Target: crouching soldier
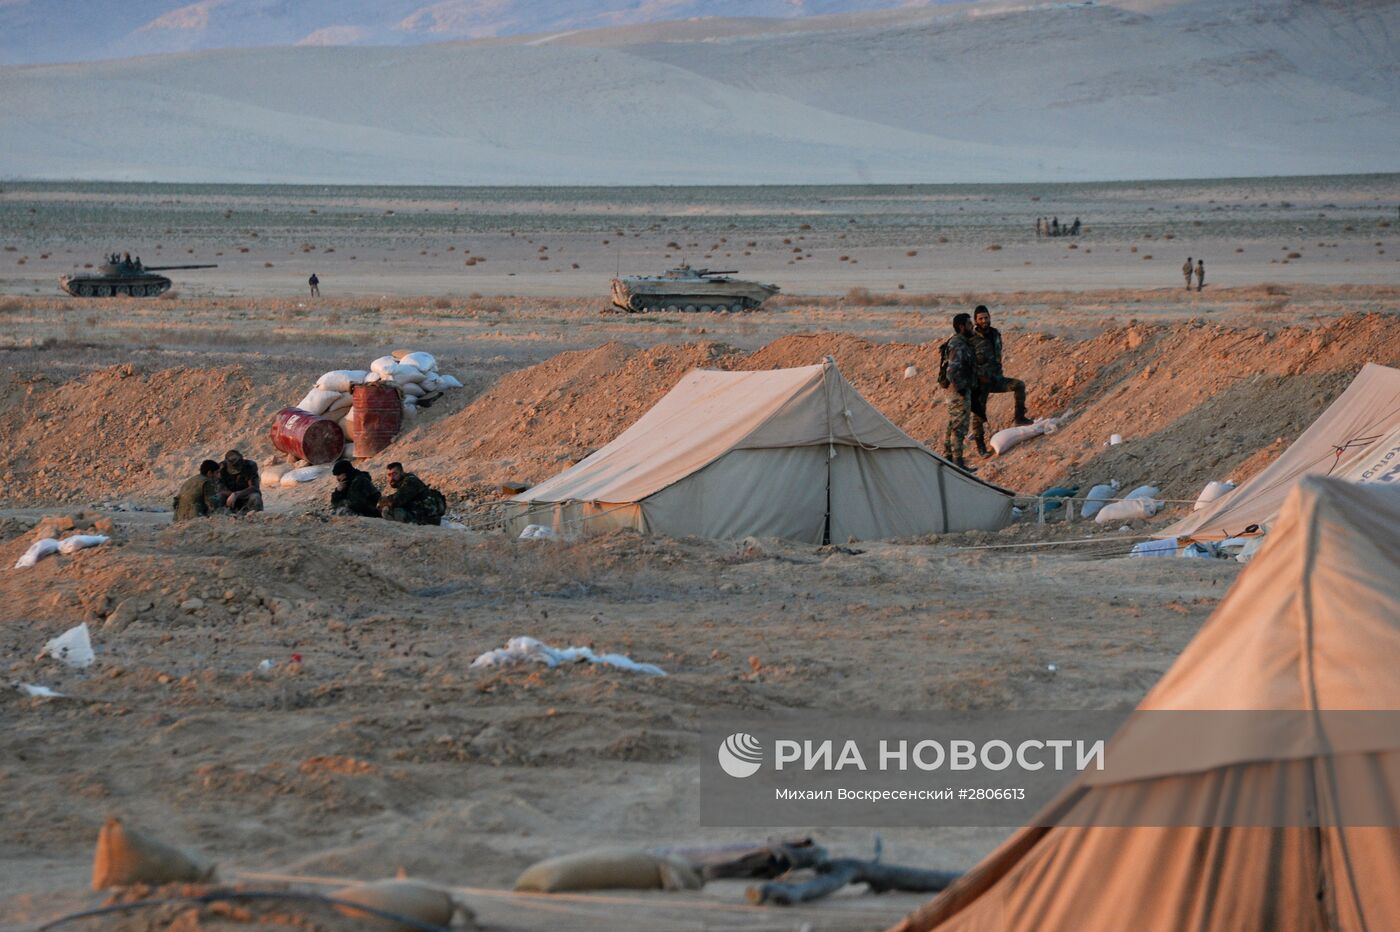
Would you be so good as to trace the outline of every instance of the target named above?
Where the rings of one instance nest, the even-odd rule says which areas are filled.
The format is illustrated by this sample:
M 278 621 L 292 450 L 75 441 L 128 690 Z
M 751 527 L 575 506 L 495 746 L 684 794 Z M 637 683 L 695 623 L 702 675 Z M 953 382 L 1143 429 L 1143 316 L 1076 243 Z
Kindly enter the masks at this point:
M 188 479 L 182 484 L 174 500 L 174 522 L 181 522 L 211 515 L 223 509 L 223 500 L 220 495 L 218 479 L 221 464 L 207 459 L 200 464 L 199 474 Z
M 243 458 L 239 450 L 229 450 L 220 466 L 218 478 L 219 490 L 225 507 L 233 513 L 263 510 L 263 500 L 261 495 L 259 471 L 256 462 Z
M 331 472 L 338 482 L 330 500 L 333 514 L 344 515 L 353 515 L 376 518 L 380 516 L 379 507 L 380 493 L 368 472 L 356 469 L 349 461 L 341 460 L 336 463 Z
M 439 525 L 446 512 L 446 500 L 439 491 L 430 488 L 414 474 L 404 472 L 402 464 L 396 462 L 388 464 L 386 471 L 389 489 L 379 501 L 379 512 L 384 519 L 398 522 L 425 525 Z

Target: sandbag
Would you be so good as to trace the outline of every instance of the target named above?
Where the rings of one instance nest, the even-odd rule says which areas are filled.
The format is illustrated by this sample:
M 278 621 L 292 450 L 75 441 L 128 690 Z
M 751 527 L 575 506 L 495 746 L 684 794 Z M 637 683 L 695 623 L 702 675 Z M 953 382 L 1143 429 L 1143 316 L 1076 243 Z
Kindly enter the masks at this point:
M 22 568 L 33 567 L 41 559 L 59 551 L 59 540 L 52 538 L 42 538 L 31 545 L 17 561 L 13 568 Z
M 348 391 L 340 394 L 338 398 L 326 409 L 325 416 L 332 417 L 336 414 L 351 409 L 353 402 L 353 395 Z
M 441 382 L 436 374 L 430 372 L 420 384 L 424 393 L 430 393 L 440 391 L 443 387 Z
M 446 389 L 459 389 L 463 387 L 463 383 L 453 376 L 445 374 L 439 374 L 438 378 L 441 388 Z
M 404 364 L 398 364 L 383 372 L 384 379 L 401 385 L 421 383 L 426 378 L 426 374 L 415 366 Z
M 364 381 L 369 374 L 367 370 L 335 370 L 324 373 L 317 381 L 315 387 L 321 390 L 340 392 L 349 392 L 354 383 Z
M 1160 493 L 1160 488 L 1150 485 L 1142 485 L 1134 489 L 1124 496 L 1125 499 L 1155 499 Z
M 260 478 L 261 482 L 269 484 L 277 484 L 283 475 L 291 468 L 288 464 L 282 463 L 274 463 L 260 467 Z
M 1177 538 L 1166 538 L 1139 542 L 1133 546 L 1130 555 L 1136 557 L 1173 557 L 1177 555 L 1179 543 Z
M 95 534 L 93 535 L 74 535 L 64 539 L 59 543 L 58 550 L 61 554 L 68 555 L 75 553 L 80 550 L 101 545 L 109 541 L 109 537 L 105 535 Z
M 301 483 L 314 481 L 329 473 L 332 465 L 314 465 L 292 469 L 283 474 L 278 484 L 283 487 L 293 487 Z
M 406 354 L 398 359 L 400 363 L 418 368 L 422 372 L 426 373 L 437 370 L 437 363 L 434 357 L 426 352 L 419 351 Z
M 370 384 L 381 381 L 383 377 L 378 372 L 372 372 L 367 375 L 363 381 L 367 384 Z
M 375 359 L 370 365 L 370 371 L 383 377 L 393 366 L 397 365 L 397 359 L 392 355 L 386 355 Z
M 402 916 L 425 924 L 447 927 L 451 922 L 457 906 L 447 891 L 427 883 L 406 878 L 382 880 L 352 885 L 329 893 L 331 899 L 347 901 Z M 336 909 L 344 915 L 361 921 L 364 928 L 410 932 L 417 928 L 412 925 L 398 922 L 350 907 L 337 904 Z
M 406 383 L 401 386 L 403 391 L 406 396 L 416 397 L 420 397 L 426 393 L 424 389 L 420 384 L 410 383 Z
M 327 391 L 319 389 L 312 389 L 295 407 L 314 415 L 322 415 L 334 403 L 339 399 L 341 393 L 333 391 Z
M 1193 511 L 1200 511 L 1228 492 L 1235 488 L 1235 482 L 1228 481 L 1211 481 L 1204 488 L 1193 505 Z
M 597 848 L 541 861 L 524 870 L 514 885 L 515 891 L 556 892 L 610 889 L 640 889 L 695 890 L 704 884 L 690 865 L 682 860 L 632 848 Z
M 1088 492 L 1081 512 L 1084 518 L 1093 518 L 1115 494 L 1119 487 L 1119 483 L 1115 479 L 1109 483 L 1094 485 Z
M 1044 433 L 1046 428 L 1040 423 L 1036 424 L 1007 428 L 997 432 L 990 438 L 990 443 L 996 454 L 1001 455 L 1020 443 Z
M 180 850 L 125 827 L 119 818 L 109 817 L 99 833 L 93 866 L 92 889 L 97 890 L 140 883 L 155 885 L 177 882 L 205 882 L 213 879 L 215 867 Z
M 1099 524 L 1106 524 L 1145 519 L 1154 516 L 1163 504 L 1150 498 L 1138 497 L 1105 505 L 1094 517 L 1094 521 Z

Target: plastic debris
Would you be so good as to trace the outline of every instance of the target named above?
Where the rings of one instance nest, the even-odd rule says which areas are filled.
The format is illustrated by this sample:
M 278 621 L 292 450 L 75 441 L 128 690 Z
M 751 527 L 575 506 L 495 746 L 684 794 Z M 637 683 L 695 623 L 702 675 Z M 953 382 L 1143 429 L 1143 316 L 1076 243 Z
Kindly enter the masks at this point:
M 25 683 L 17 683 L 16 686 L 19 691 L 29 697 L 46 698 L 60 698 L 65 695 L 55 691 L 48 687 Z
M 1181 549 L 1178 556 L 1186 558 L 1197 558 L 1214 559 L 1218 555 L 1214 546 L 1208 543 L 1202 542 L 1192 542 Z
M 918 373 L 918 368 L 914 365 L 908 365 L 904 371 L 904 378 L 907 379 L 914 378 Z
M 564 663 L 590 662 L 654 676 L 666 676 L 665 671 L 655 665 L 637 662 L 622 654 L 596 654 L 588 647 L 557 648 L 530 637 L 521 636 L 509 639 L 505 648 L 484 652 L 472 662 L 471 668 L 482 668 L 527 662 L 542 663 L 552 668 Z
M 89 666 L 95 661 L 95 653 L 91 645 L 89 630 L 86 623 L 82 623 L 47 642 L 39 657 L 50 656 L 59 660 L 69 667 L 81 669 Z
M 41 559 L 59 551 L 59 540 L 52 538 L 43 538 L 32 544 L 17 561 L 13 568 L 22 568 L 33 567 Z
M 1115 433 L 1110 436 L 1108 443 L 1109 446 L 1115 446 L 1120 445 L 1124 442 L 1123 437 L 1119 434 Z

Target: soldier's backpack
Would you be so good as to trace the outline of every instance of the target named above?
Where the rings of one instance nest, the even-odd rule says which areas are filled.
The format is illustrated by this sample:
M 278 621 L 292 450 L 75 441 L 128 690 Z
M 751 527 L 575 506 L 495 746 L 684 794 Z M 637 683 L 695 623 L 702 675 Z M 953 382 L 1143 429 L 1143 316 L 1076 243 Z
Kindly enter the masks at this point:
M 949 341 L 944 341 L 939 348 L 939 369 L 937 379 L 939 386 L 946 389 L 952 384 L 948 376 L 949 350 Z
M 447 509 L 445 498 L 441 492 L 433 488 L 429 488 L 423 498 L 424 506 L 424 515 L 436 524 L 446 515 Z

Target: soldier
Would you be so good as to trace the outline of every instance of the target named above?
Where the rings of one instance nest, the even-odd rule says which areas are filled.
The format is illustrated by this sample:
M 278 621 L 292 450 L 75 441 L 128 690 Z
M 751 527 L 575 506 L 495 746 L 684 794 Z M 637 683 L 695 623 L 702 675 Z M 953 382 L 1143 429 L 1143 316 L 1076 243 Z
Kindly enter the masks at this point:
M 1197 281 L 1197 292 L 1203 290 L 1205 271 L 1203 259 L 1197 261 L 1195 272 Z M 1188 291 L 1189 289 L 1189 275 L 1188 277 Z
M 973 408 L 981 408 L 981 395 L 978 390 L 976 359 L 970 340 L 973 330 L 972 319 L 967 313 L 959 313 L 951 320 L 956 334 L 940 347 L 941 358 L 939 384 L 950 391 L 947 398 L 948 415 L 944 446 L 944 458 L 967 471 L 974 471 L 965 464 L 963 449 Z
M 402 464 L 394 461 L 386 466 L 388 485 L 392 491 L 385 494 L 379 499 L 379 510 L 382 517 L 391 521 L 424 525 L 438 525 L 446 512 L 446 503 L 441 493 L 429 487 L 414 474 L 404 472 Z
M 310 295 L 314 297 L 320 295 L 319 288 L 319 277 L 313 272 L 308 279 L 308 283 L 310 291 Z
M 336 463 L 332 470 L 332 474 L 337 480 L 337 486 L 331 494 L 331 505 L 333 514 L 352 515 L 376 518 L 380 517 L 379 507 L 380 493 L 368 472 L 356 469 L 349 461 L 341 460 Z
M 219 492 L 227 509 L 233 513 L 263 510 L 263 500 L 261 495 L 259 470 L 255 462 L 245 459 L 238 450 L 228 450 L 220 466 L 218 478 Z
M 1004 376 L 1002 363 L 1003 343 L 1000 332 L 991 325 L 990 313 L 986 305 L 978 305 L 974 312 L 974 327 L 970 340 L 976 358 L 978 390 L 981 402 L 972 413 L 971 429 L 979 456 L 990 456 L 985 440 L 986 402 L 988 394 L 1013 392 L 1015 404 L 1013 422 L 1018 427 L 1032 424 L 1026 413 L 1026 387 L 1024 381 Z
M 218 475 L 220 470 L 220 463 L 207 459 L 200 464 L 199 474 L 188 479 L 182 484 L 174 500 L 174 522 L 181 522 L 207 516 L 222 510 L 223 502 L 219 493 Z
M 1185 286 L 1188 291 L 1191 289 L 1192 277 L 1194 268 L 1192 258 L 1188 257 L 1182 269 L 1185 280 Z

